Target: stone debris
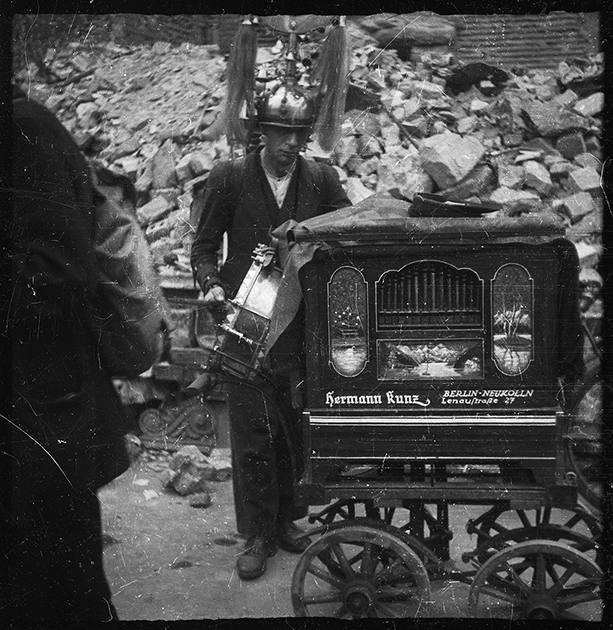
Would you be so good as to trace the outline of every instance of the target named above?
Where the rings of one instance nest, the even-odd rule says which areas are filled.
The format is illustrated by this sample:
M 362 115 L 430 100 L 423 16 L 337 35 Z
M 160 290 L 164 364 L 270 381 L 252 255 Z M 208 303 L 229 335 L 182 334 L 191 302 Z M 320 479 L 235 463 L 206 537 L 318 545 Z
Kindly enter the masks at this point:
M 307 153 L 336 167 L 354 205 L 373 195 L 409 199 L 417 192 L 441 193 L 456 199 L 500 203 L 504 214 L 516 217 L 553 207 L 567 222 L 567 235 L 583 253 L 582 264 L 596 270 L 600 260 L 602 215 L 601 191 L 604 54 L 562 62 L 555 70 L 529 70 L 498 68 L 482 63 L 460 64 L 453 54 L 454 22 L 428 11 L 403 15 L 381 14 L 350 19 L 350 87 L 342 138 L 331 154 L 311 145 Z M 49 106 L 72 133 L 88 156 L 133 181 L 137 198 L 137 215 L 147 237 L 160 279 L 189 278 L 189 253 L 198 218 L 189 213 L 195 187 L 204 184 L 213 165 L 243 150 L 229 145 L 223 133 L 222 117 L 227 58 L 214 47 L 183 44 L 178 46 L 158 43 L 125 48 L 112 43 L 91 51 L 75 43 L 54 57 L 59 70 L 65 70 L 76 59 L 91 72 L 69 84 L 49 85 L 30 66 L 27 77 L 30 93 Z M 258 60 L 270 59 L 271 50 L 260 47 Z
M 456 184 L 469 174 L 477 164 L 486 150 L 478 139 L 468 136 L 464 137 L 451 132 L 445 132 L 429 137 L 421 143 L 420 154 L 423 168 L 432 178 L 442 191 Z
M 211 506 L 212 500 L 210 493 L 206 492 L 202 492 L 192 495 L 189 500 L 190 507 L 201 508 L 205 508 Z
M 183 496 L 191 494 L 211 493 L 207 481 L 226 481 L 231 475 L 231 464 L 227 456 L 220 454 L 204 455 L 196 445 L 185 445 L 175 452 L 171 457 L 167 468 L 160 473 L 159 477 L 163 487 L 174 489 L 177 493 Z

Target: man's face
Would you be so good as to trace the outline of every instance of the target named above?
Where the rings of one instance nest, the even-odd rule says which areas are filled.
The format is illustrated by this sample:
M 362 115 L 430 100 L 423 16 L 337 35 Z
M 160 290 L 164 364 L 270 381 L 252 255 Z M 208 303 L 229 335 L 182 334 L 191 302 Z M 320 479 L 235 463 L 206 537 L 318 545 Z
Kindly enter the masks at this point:
M 307 128 L 289 128 L 266 125 L 263 130 L 264 132 L 263 137 L 267 154 L 273 165 L 282 170 L 287 170 L 296 160 L 300 151 L 306 147 L 309 137 L 311 131 Z

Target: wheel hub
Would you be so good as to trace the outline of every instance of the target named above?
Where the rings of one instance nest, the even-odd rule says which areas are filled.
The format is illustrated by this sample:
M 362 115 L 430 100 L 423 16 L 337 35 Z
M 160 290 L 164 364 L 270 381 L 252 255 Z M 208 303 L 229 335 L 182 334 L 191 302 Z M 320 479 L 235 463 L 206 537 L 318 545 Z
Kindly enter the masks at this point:
M 545 595 L 534 595 L 529 598 L 524 606 L 524 616 L 528 619 L 559 619 L 559 607 L 554 599 Z
M 358 616 L 362 616 L 372 609 L 375 603 L 376 599 L 374 588 L 368 582 L 358 581 L 353 581 L 345 589 L 343 595 L 343 601 L 346 608 L 351 614 Z

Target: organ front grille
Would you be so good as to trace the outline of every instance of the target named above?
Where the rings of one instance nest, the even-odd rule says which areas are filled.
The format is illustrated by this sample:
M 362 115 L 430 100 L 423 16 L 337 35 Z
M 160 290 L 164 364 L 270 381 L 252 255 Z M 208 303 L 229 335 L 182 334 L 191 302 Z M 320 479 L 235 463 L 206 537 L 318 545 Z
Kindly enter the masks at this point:
M 482 325 L 482 284 L 475 272 L 465 269 L 459 269 L 446 263 L 435 261 L 421 261 L 406 266 L 400 270 L 386 272 L 377 283 L 377 321 L 379 329 L 426 327 L 473 327 Z

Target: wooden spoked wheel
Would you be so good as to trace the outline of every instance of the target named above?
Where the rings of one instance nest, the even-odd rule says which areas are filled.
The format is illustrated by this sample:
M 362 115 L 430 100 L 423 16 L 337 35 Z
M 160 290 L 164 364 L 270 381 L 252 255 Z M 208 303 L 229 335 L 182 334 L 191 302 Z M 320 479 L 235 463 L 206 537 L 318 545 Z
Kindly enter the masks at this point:
M 351 619 L 368 618 L 412 618 L 426 616 L 430 599 L 430 583 L 426 569 L 420 558 L 402 538 L 402 531 L 398 537 L 387 529 L 369 525 L 342 522 L 313 542 L 302 555 L 294 572 L 291 589 L 293 606 L 296 616 L 322 616 Z
M 582 553 L 563 543 L 547 540 L 536 540 L 518 543 L 497 553 L 484 563 L 476 574 L 469 591 L 469 609 L 472 617 L 510 619 L 578 619 L 598 621 L 602 614 L 601 586 L 603 575 L 598 565 Z
M 539 539 L 546 539 L 562 542 L 574 548 L 598 563 L 601 563 L 602 549 L 601 543 L 602 525 L 599 518 L 581 508 L 569 509 L 545 507 L 535 509 L 491 510 L 474 531 L 478 534 L 479 544 L 474 555 L 481 564 L 497 552 L 520 542 Z

